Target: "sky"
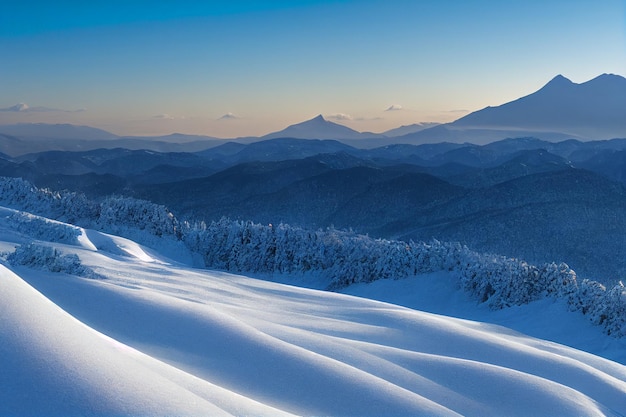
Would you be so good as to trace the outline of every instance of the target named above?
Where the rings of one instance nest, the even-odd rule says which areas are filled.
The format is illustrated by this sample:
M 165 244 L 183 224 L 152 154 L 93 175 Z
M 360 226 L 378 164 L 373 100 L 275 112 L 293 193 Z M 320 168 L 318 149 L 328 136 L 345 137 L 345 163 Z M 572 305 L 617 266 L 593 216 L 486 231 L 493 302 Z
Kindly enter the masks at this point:
M 36 122 L 90 125 L 121 135 L 162 135 L 176 132 L 221 137 L 260 136 L 319 115 L 359 131 L 380 132 L 403 125 L 424 122 L 448 122 L 485 107 L 499 105 L 536 91 L 559 73 L 579 84 L 606 72 L 626 76 L 626 0 L 540 0 L 494 2 L 483 0 L 381 0 L 159 1 L 32 1 L 4 2 L 0 7 L 0 124 Z

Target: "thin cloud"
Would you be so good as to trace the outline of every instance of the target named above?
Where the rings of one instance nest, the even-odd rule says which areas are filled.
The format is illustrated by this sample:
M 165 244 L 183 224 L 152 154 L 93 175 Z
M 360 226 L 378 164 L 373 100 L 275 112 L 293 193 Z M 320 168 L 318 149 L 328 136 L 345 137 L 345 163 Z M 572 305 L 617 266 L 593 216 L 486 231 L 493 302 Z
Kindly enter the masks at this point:
M 159 114 L 152 117 L 153 119 L 166 120 L 184 120 L 187 118 L 184 116 L 176 116 L 165 113 L 161 114 Z
M 403 109 L 402 105 L 398 104 L 392 104 L 392 105 L 388 107 L 385 111 L 398 111 L 403 110 Z
M 67 113 L 82 112 L 86 109 L 73 110 L 69 110 L 39 106 L 32 107 L 25 103 L 19 103 L 10 107 L 0 108 L 0 112 L 12 112 L 21 113 L 44 112 L 58 112 Z
M 27 104 L 23 103 L 18 103 L 16 105 L 4 108 L 0 108 L 0 111 L 5 112 L 25 112 L 29 111 L 30 107 Z
M 163 113 L 165 114 L 160 114 L 153 116 L 154 119 L 169 120 L 174 120 L 175 118 L 174 116 L 167 114 Z
M 326 117 L 327 119 L 331 119 L 339 121 L 353 120 L 352 116 L 348 114 L 338 113 L 334 113 L 336 114 L 327 115 Z

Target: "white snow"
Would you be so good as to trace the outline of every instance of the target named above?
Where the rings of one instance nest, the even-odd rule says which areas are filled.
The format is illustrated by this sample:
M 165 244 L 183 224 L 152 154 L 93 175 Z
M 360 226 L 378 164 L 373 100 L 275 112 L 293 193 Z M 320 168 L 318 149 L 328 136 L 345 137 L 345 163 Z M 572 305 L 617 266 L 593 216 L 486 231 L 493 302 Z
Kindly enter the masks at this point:
M 34 238 L 12 228 L 11 217 L 0 215 L 0 249 L 5 252 L 16 245 L 41 240 L 67 254 L 73 254 L 104 279 L 92 279 L 16 266 L 0 268 L 0 415 L 326 415 L 331 416 L 500 415 L 626 415 L 626 366 L 589 353 L 485 322 L 454 318 L 348 295 L 312 290 L 223 273 L 188 268 L 128 240 L 83 229 L 76 243 L 46 242 L 43 233 Z M 420 280 L 389 281 L 354 287 L 346 290 L 442 312 L 460 316 L 472 314 L 482 321 L 498 314 L 477 308 L 446 282 L 446 276 L 425 276 Z M 527 328 L 517 330 L 550 334 L 558 324 L 548 321 L 533 325 L 531 321 L 550 308 L 544 302 L 513 310 L 520 318 L 502 316 L 494 321 Z M 556 318 L 571 330 L 573 325 L 567 312 Z M 606 343 L 614 340 L 598 331 L 594 337 Z M 582 327 L 582 332 L 590 336 L 589 327 Z
M 570 346 L 613 360 L 626 365 L 626 338 L 607 337 L 598 326 L 593 325 L 582 313 L 568 311 L 566 302 L 547 298 L 524 305 L 514 306 L 499 310 L 490 309 L 487 305 L 478 303 L 458 287 L 458 277 L 452 272 L 438 272 L 408 279 L 392 280 L 380 280 L 367 284 L 361 283 L 345 288 L 341 292 L 367 298 L 378 300 L 428 312 L 500 325 L 531 336 L 556 342 Z

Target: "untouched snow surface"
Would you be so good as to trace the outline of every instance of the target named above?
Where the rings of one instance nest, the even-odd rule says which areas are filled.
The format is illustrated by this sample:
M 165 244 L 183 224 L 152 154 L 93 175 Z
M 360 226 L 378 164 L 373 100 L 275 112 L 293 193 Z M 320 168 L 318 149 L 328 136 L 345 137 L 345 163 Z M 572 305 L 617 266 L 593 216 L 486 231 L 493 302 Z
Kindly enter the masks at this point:
M 570 312 L 565 301 L 547 298 L 524 305 L 511 307 L 494 311 L 484 304 L 479 304 L 458 287 L 458 278 L 454 273 L 439 272 L 401 280 L 380 280 L 367 284 L 361 283 L 350 286 L 340 291 L 344 293 L 391 303 L 437 314 L 497 324 L 534 337 L 564 344 L 613 360 L 626 365 L 626 338 L 613 338 L 603 333 L 600 327 L 592 324 L 585 315 L 579 312 Z
M 0 267 L 0 415 L 322 415 L 326 416 L 505 415 L 626 415 L 626 367 L 607 359 L 495 325 L 443 316 L 362 298 L 295 287 L 223 273 L 187 268 L 125 239 L 80 229 L 76 241 L 50 242 L 40 233 L 37 244 L 53 246 L 62 253 L 75 256 L 102 279 L 93 279 L 24 266 Z M 34 242 L 22 226 L 16 230 L 7 210 L 0 215 L 0 251 L 8 252 L 17 244 Z

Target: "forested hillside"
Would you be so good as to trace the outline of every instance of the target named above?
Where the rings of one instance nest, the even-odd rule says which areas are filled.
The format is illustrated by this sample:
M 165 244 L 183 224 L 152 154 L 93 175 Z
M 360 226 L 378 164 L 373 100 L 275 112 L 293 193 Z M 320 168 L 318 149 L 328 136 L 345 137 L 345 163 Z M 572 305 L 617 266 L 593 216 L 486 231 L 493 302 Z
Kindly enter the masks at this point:
M 94 202 L 79 194 L 52 192 L 35 188 L 24 180 L 3 178 L 0 182 L 2 205 L 54 217 L 80 225 L 133 238 L 158 247 L 180 243 L 201 258 L 204 267 L 238 272 L 299 275 L 314 274 L 323 278 L 328 289 L 336 289 L 356 283 L 385 279 L 399 279 L 423 273 L 444 270 L 458 272 L 461 286 L 479 301 L 497 309 L 524 304 L 546 297 L 553 297 L 566 300 L 569 308 L 587 315 L 592 322 L 603 327 L 607 333 L 619 337 L 626 335 L 626 290 L 621 282 L 608 290 L 598 282 L 577 278 L 576 273 L 565 264 L 549 263 L 535 266 L 518 259 L 475 252 L 457 243 L 399 241 L 379 239 L 335 229 L 308 230 L 283 224 L 269 225 L 227 220 L 209 223 L 180 221 L 164 207 L 145 201 L 121 197 Z M 11 215 L 22 229 L 45 235 L 47 240 L 71 243 L 80 235 L 75 228 L 38 220 L 18 212 Z M 41 264 L 42 260 L 56 258 L 41 248 L 33 245 L 23 247 L 8 258 L 10 262 L 19 265 Z M 75 258 L 51 262 L 53 268 L 79 268 Z

